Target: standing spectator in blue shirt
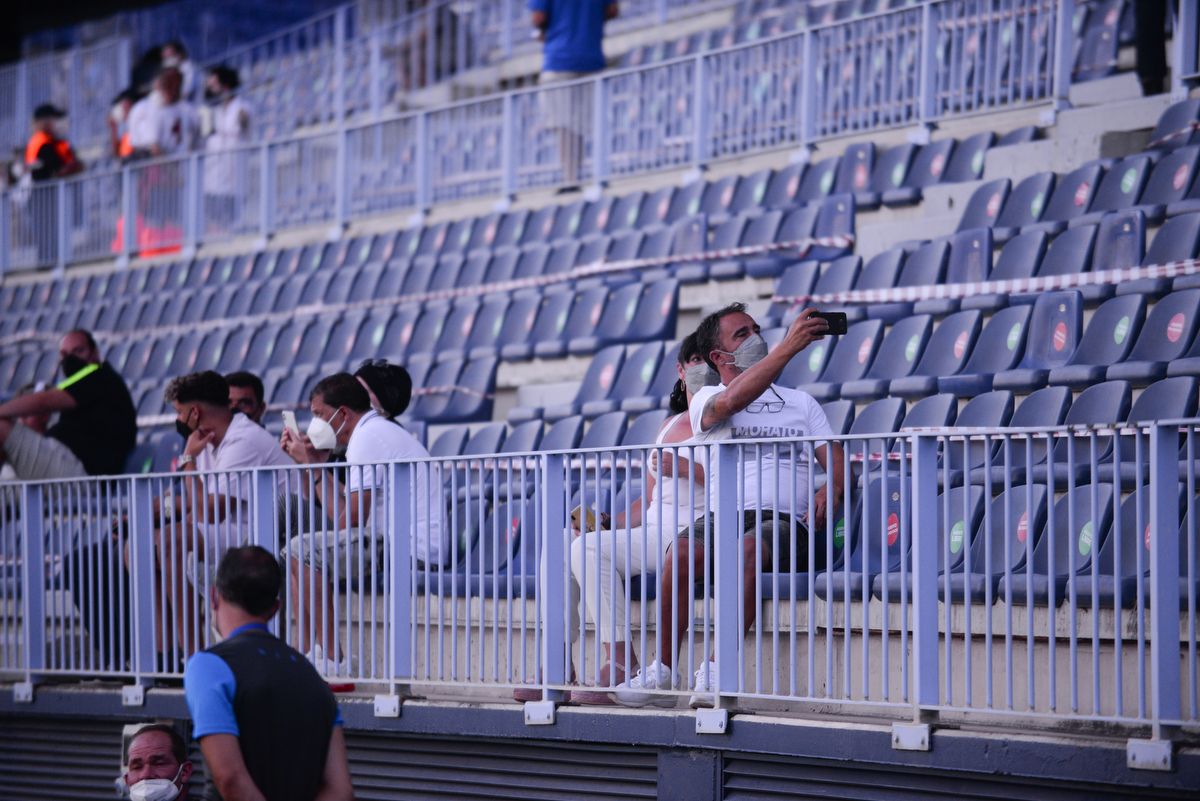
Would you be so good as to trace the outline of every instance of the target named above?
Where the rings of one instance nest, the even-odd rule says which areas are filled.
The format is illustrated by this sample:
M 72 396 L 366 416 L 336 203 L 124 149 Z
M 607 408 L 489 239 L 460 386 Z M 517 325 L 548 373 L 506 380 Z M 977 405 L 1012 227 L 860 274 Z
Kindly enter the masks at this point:
M 601 43 L 605 21 L 617 17 L 618 5 L 610 0 L 528 0 L 528 7 L 532 14 L 532 23 L 544 42 L 542 71 L 539 78 L 540 84 L 577 80 L 604 69 L 605 59 Z M 579 187 L 579 172 L 584 153 L 584 138 L 592 129 L 593 105 L 593 87 L 590 83 L 542 92 L 540 106 L 544 125 L 558 132 L 560 155 L 562 161 L 564 185 L 559 192 L 577 191 Z
M 267 625 L 278 609 L 283 574 L 275 557 L 258 545 L 230 549 L 221 560 L 212 594 L 213 621 L 224 640 L 190 659 L 184 679 L 186 699 L 203 756 L 222 798 L 267 801 L 350 801 L 353 796 L 340 713 L 334 697 L 307 659 L 273 635 Z

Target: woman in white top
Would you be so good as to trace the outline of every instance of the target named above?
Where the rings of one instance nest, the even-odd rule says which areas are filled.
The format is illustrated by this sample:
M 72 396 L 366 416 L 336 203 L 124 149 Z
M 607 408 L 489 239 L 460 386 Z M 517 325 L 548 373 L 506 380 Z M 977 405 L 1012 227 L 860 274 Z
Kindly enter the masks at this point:
M 630 504 L 628 516 L 621 509 L 604 529 L 576 534 L 569 551 L 575 591 L 581 591 L 584 607 L 608 656 L 597 677 L 600 686 L 610 687 L 620 683 L 639 669 L 637 658 L 627 636 L 624 580 L 632 575 L 660 572 L 663 557 L 678 531 L 704 513 L 704 470 L 684 457 L 685 451 L 653 450 L 649 460 L 650 471 L 645 481 L 647 504 L 642 497 Z M 661 427 L 655 445 L 675 445 L 689 441 L 694 436 L 686 409 L 693 393 L 703 386 L 718 383 L 718 377 L 698 352 L 693 334 L 682 340 L 677 363 L 678 381 L 670 399 L 672 415 Z M 577 703 L 613 704 L 607 692 L 575 691 L 570 698 Z
M 238 73 L 229 67 L 217 66 L 210 70 L 205 83 L 205 101 L 210 104 L 211 131 L 206 138 L 203 176 L 206 199 L 206 218 L 219 230 L 223 230 L 239 218 L 239 200 L 244 199 L 246 193 L 245 182 L 247 152 L 244 146 L 250 143 L 250 108 L 237 91 L 240 84 Z

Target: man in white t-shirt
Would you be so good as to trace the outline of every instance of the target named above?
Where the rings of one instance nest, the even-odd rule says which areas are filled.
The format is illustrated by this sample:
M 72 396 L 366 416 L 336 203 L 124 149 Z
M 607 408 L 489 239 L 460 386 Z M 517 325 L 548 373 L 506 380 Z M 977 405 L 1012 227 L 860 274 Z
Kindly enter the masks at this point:
M 346 481 L 340 481 L 332 470 L 315 470 L 301 481 L 301 491 L 318 503 L 326 523 L 322 530 L 293 538 L 285 550 L 296 596 L 294 604 L 299 624 L 299 642 L 318 669 L 329 676 L 348 673 L 349 661 L 338 656 L 338 632 L 332 630 L 334 589 L 328 574 L 349 582 L 383 581 L 386 539 L 400 532 L 388 525 L 387 462 L 429 458 L 429 453 L 404 427 L 373 410 L 367 389 L 357 378 L 345 372 L 323 378 L 310 393 L 310 408 L 313 416 L 305 436 L 285 430 L 280 444 L 298 464 L 323 465 L 338 447 L 345 447 Z M 447 530 L 442 519 L 441 483 L 433 466 L 417 464 L 412 545 L 419 564 L 439 565 L 448 549 Z
M 181 97 L 182 76 L 176 68 L 168 68 L 161 71 L 155 80 L 154 89 L 149 95 L 133 105 L 129 112 L 128 127 L 131 147 L 135 156 L 163 156 L 187 152 L 194 148 L 200 132 L 199 115 L 195 107 Z
M 695 441 L 709 442 L 834 436 L 820 405 L 809 394 L 773 383 L 794 356 L 823 336 L 829 325 L 811 309 L 800 314 L 777 347 L 769 353 L 758 326 L 741 303 L 734 303 L 704 318 L 696 332 L 697 347 L 720 376 L 722 383 L 697 390 L 688 407 Z M 827 511 L 842 496 L 843 454 L 838 444 L 814 443 L 814 455 L 829 476 L 829 482 L 813 492 L 813 509 L 808 508 L 811 468 L 803 446 L 748 446 L 738 462 L 740 516 L 744 562 L 742 581 L 744 625 L 747 632 L 756 618 L 756 565 L 765 570 L 807 569 L 810 527 L 814 536 L 814 555 L 823 567 L 823 538 Z M 685 623 L 671 626 L 670 621 L 690 618 L 689 612 L 693 591 L 691 580 L 702 581 L 705 567 L 705 533 L 714 523 L 709 515 L 681 532 L 668 553 L 658 595 L 662 611 L 658 662 L 643 670 L 615 693 L 618 702 L 638 707 L 653 700 L 649 690 L 679 688 L 679 675 L 671 668 L 687 627 Z M 715 678 L 715 661 L 708 660 L 696 671 L 691 706 L 703 705 Z M 719 471 L 710 472 L 711 502 L 719 498 Z M 778 553 L 771 552 L 777 539 Z
M 180 644 L 184 657 L 196 650 L 201 634 L 195 630 L 193 612 L 196 594 L 186 586 L 187 564 L 193 553 L 197 563 L 215 565 L 224 549 L 243 543 L 250 531 L 250 506 L 253 489 L 253 473 L 243 471 L 258 467 L 285 467 L 293 464 L 268 432 L 228 406 L 229 386 L 219 373 L 209 371 L 178 377 L 169 383 L 163 395 L 176 413 L 176 428 L 187 441 L 177 463 L 177 472 L 184 476 L 182 491 L 159 500 L 156 505 L 157 581 L 165 583 L 167 602 L 174 621 L 174 640 Z M 287 482 L 281 470 L 275 483 L 281 487 Z M 156 609 L 156 617 L 161 621 L 164 610 Z M 162 596 L 156 588 L 155 601 Z M 171 639 L 163 636 L 161 645 Z

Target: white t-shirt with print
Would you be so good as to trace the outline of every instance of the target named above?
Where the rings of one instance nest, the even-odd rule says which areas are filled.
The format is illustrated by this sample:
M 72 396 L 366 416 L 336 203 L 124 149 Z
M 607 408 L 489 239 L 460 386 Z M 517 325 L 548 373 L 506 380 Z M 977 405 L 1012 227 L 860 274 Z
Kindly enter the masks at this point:
M 385 486 L 387 479 L 387 467 L 383 464 L 397 460 L 428 459 L 430 454 L 406 429 L 370 410 L 359 421 L 350 438 L 346 453 L 346 462 L 352 466 L 348 471 L 347 482 L 348 491 L 354 493 L 363 489 L 374 490 Z M 420 534 L 413 539 L 417 558 L 427 564 L 439 564 L 447 550 L 441 507 L 440 480 L 434 483 L 434 497 L 430 497 L 429 472 L 438 469 L 434 466 L 416 466 L 416 531 Z M 387 517 L 385 492 L 374 492 L 372 499 L 372 514 L 380 531 Z M 353 468 L 353 465 L 377 464 L 374 469 Z
M 710 399 L 726 389 L 724 384 L 701 388 L 693 397 L 689 406 L 689 415 L 696 441 L 711 443 L 737 440 L 812 437 L 834 437 L 825 413 L 815 399 L 805 392 L 773 384 L 756 402 L 731 416 L 729 420 L 706 431 L 702 427 L 703 409 Z M 761 468 L 754 448 L 747 449 L 744 455 L 744 479 L 741 505 L 743 509 L 768 509 L 801 517 L 807 513 L 810 471 L 805 446 L 797 445 L 793 461 L 788 450 L 781 446 L 778 450 L 779 459 L 775 458 L 775 448 L 764 446 L 761 451 Z M 714 476 L 710 482 L 714 501 L 717 497 L 719 476 Z M 792 483 L 795 487 L 796 509 L 792 509 Z M 782 407 L 775 408 L 781 399 Z
M 232 471 L 260 467 L 294 467 L 295 463 L 282 449 L 277 438 L 241 413 L 235 413 L 219 447 L 209 443 L 196 457 L 196 468 L 198 472 L 217 471 Z M 214 477 L 202 477 L 206 494 L 232 496 L 247 503 L 251 497 L 253 481 L 249 474 L 234 477 L 231 487 L 231 476 L 224 474 Z M 282 489 L 286 484 L 285 472 L 279 471 L 276 484 Z

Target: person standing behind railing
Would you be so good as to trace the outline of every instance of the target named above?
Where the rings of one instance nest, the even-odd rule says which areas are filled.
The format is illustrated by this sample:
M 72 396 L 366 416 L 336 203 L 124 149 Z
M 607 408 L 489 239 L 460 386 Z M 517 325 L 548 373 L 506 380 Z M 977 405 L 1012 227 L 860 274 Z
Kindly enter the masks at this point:
M 386 537 L 409 536 L 418 564 L 440 565 L 446 551 L 446 534 L 442 522 L 440 489 L 434 489 L 437 508 L 430 508 L 430 481 L 424 472 L 417 473 L 415 525 L 412 530 L 388 530 L 387 461 L 430 458 L 427 450 L 405 428 L 373 408 L 372 394 L 385 414 L 400 414 L 394 403 L 408 401 L 390 391 L 396 387 L 398 366 L 370 363 L 361 378 L 340 372 L 320 380 L 309 397 L 312 419 L 305 435 L 285 429 L 279 444 L 298 465 L 324 465 L 337 449 L 345 447 L 346 483 L 331 469 L 317 469 L 300 481 L 303 495 L 319 506 L 319 514 L 330 526 L 293 538 L 283 550 L 292 579 L 299 642 L 309 660 L 325 675 L 346 677 L 354 671 L 349 654 L 339 651 L 340 634 L 335 630 L 333 570 L 340 581 L 367 581 L 384 575 Z
M 42 182 L 73 175 L 83 170 L 84 165 L 77 157 L 66 137 L 66 112 L 49 103 L 36 107 L 33 117 L 33 130 L 24 152 L 25 171 L 33 182 Z M 25 234 L 36 243 L 38 265 L 53 264 L 58 254 L 59 206 L 54 193 L 44 190 L 35 190 L 26 196 L 27 212 L 23 217 Z
M 824 335 L 829 325 L 811 309 L 800 314 L 775 350 L 769 353 L 757 325 L 741 303 L 733 303 L 703 319 L 697 331 L 697 348 L 721 377 L 721 385 L 699 389 L 688 406 L 696 441 L 717 443 L 725 440 L 811 437 L 832 438 L 834 434 L 820 405 L 809 394 L 773 383 L 793 357 Z M 823 534 L 826 515 L 841 497 L 843 455 L 841 446 L 817 444 L 814 456 L 828 472 L 829 482 L 814 493 L 812 510 L 807 507 L 812 467 L 798 444 L 796 462 L 788 462 L 765 446 L 760 454 L 749 448 L 741 454 L 738 505 L 744 563 L 741 579 L 744 627 L 747 632 L 757 617 L 756 578 L 758 566 L 783 570 L 793 563 L 807 566 L 809 529 L 815 535 L 817 566 L 823 565 Z M 653 690 L 679 689 L 680 678 L 672 668 L 691 616 L 692 583 L 702 579 L 715 521 L 711 514 L 680 532 L 670 549 L 658 592 L 662 624 L 659 630 L 659 659 L 615 692 L 617 701 L 628 706 L 642 706 L 654 701 Z M 695 673 L 691 706 L 700 706 L 713 688 L 716 664 L 710 657 Z M 713 505 L 719 501 L 719 474 L 708 482 Z M 771 552 L 777 534 L 780 552 Z M 719 598 L 720 603 L 732 603 L 735 599 Z
M 205 85 L 205 99 L 209 106 L 210 130 L 205 143 L 204 175 L 205 218 L 220 231 L 228 231 L 232 224 L 241 217 L 239 206 L 245 194 L 242 178 L 246 171 L 239 168 L 239 163 L 244 164 L 244 153 L 231 152 L 250 142 L 250 107 L 237 92 L 240 85 L 238 72 L 222 64 L 209 70 Z
M 546 85 L 583 78 L 600 71 L 606 66 L 602 45 L 604 23 L 618 15 L 618 4 L 609 0 L 528 0 L 532 24 L 544 42 L 542 71 L 539 77 L 539 84 Z M 583 160 L 585 136 L 592 130 L 593 107 L 590 86 L 579 88 L 566 88 L 541 93 L 540 108 L 543 126 L 557 131 L 564 185 L 559 192 L 578 190 L 581 164 Z

